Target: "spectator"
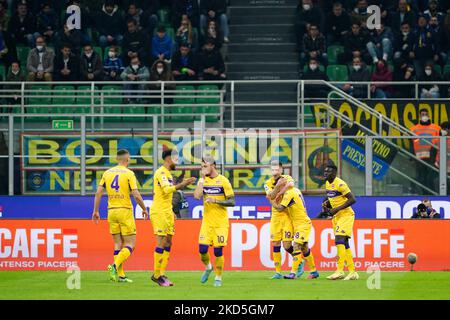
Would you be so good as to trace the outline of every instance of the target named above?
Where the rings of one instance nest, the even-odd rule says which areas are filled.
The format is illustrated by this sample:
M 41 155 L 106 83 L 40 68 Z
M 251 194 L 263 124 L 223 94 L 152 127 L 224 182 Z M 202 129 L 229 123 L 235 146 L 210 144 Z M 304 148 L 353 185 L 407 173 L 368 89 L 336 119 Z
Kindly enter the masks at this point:
M 320 80 L 329 81 L 328 77 L 324 72 L 320 70 L 318 60 L 315 58 L 311 58 L 306 72 L 303 73 L 301 77 L 302 80 Z M 326 97 L 328 89 L 322 85 L 311 84 L 307 84 L 305 87 L 305 96 L 308 98 L 322 98 Z
M 327 55 L 326 51 L 325 38 L 320 32 L 318 28 L 315 24 L 310 24 L 308 32 L 303 39 L 303 46 L 302 44 L 303 49 L 300 60 L 301 64 L 301 69 L 303 69 L 304 64 L 308 62 L 310 58 L 316 58 L 322 65 L 327 66 Z
M 389 82 L 393 81 L 393 73 L 389 69 L 385 60 L 379 60 L 376 65 L 375 71 L 372 75 L 371 80 L 373 82 Z M 391 84 L 372 84 L 371 88 L 371 92 L 374 93 L 374 97 L 378 99 L 384 99 L 392 97 L 393 89 Z
M 58 16 L 52 7 L 50 3 L 46 3 L 42 6 L 42 10 L 38 13 L 36 27 L 40 35 L 44 36 L 47 42 L 53 41 L 55 34 L 59 27 L 59 20 Z
M 410 58 L 413 59 L 416 72 L 419 77 L 419 79 L 422 74 L 422 70 L 424 70 L 425 63 L 431 60 L 439 62 L 438 47 L 435 35 L 431 32 L 426 20 L 424 16 L 420 16 L 418 19 L 418 26 L 413 36 L 413 46 L 412 51 L 410 54 Z
M 138 56 L 141 61 L 147 61 L 148 58 L 147 49 L 149 46 L 149 42 L 148 38 L 145 34 L 144 31 L 138 30 L 137 22 L 133 19 L 127 21 L 127 31 L 124 36 L 123 43 L 123 52 L 124 62 L 127 66 L 132 58 Z
M 410 25 L 406 22 L 404 22 L 401 27 L 401 34 L 397 34 L 394 43 L 394 64 L 404 62 L 410 64 L 414 63 L 410 57 L 410 53 L 413 47 L 413 36 Z
M 380 28 L 373 31 L 371 35 L 371 40 L 367 44 L 367 48 L 370 55 L 372 59 L 375 65 L 381 59 L 387 61 L 391 58 L 393 49 L 392 50 L 393 35 L 389 27 L 385 27 L 383 23 L 381 23 Z
M 396 72 L 394 72 L 393 80 L 397 82 L 412 82 L 416 81 L 416 75 L 413 64 L 400 60 L 396 63 Z M 403 85 L 399 85 L 395 87 L 395 98 L 410 98 L 414 97 L 415 86 L 412 84 L 405 84 Z
M 358 0 L 351 14 L 352 21 L 360 24 L 362 28 L 366 29 L 366 23 L 368 16 L 367 7 L 368 9 L 368 1 L 366 0 Z
M 157 32 L 157 34 L 153 37 L 151 50 L 152 54 L 152 61 L 158 60 L 165 60 L 170 61 L 172 50 L 173 42 L 169 35 L 167 34 L 164 26 L 159 26 Z
M 85 1 L 87 2 L 89 0 L 72 0 L 68 3 L 79 7 L 81 19 L 81 25 L 82 29 L 78 30 L 81 34 L 82 36 L 82 40 L 83 44 L 86 43 L 91 43 L 92 39 L 91 38 L 87 33 L 86 31 L 90 28 L 94 27 L 94 25 L 93 21 L 96 17 L 89 10 L 85 3 L 83 6 L 80 2 Z M 66 12 L 66 15 L 64 21 L 68 21 L 67 20 L 69 16 Z M 75 51 L 75 47 L 72 47 L 72 51 Z
M 197 51 L 198 41 L 197 36 L 193 31 L 191 23 L 186 15 L 184 15 L 180 26 L 177 31 L 175 41 L 176 46 L 175 50 L 179 50 L 178 49 L 181 43 L 188 43 L 193 51 L 195 52 Z
M 421 204 L 418 205 L 417 210 L 412 216 L 411 218 L 414 219 L 421 219 L 425 218 L 434 219 L 440 219 L 441 217 L 439 213 L 434 209 L 433 210 L 432 205 L 430 199 L 426 198 L 424 199 L 423 199 Z
M 76 29 L 69 30 L 67 24 L 64 24 L 62 33 L 61 31 L 56 34 L 55 40 L 57 49 L 62 49 L 63 44 L 69 44 L 71 48 L 71 53 L 79 57 L 81 53 L 81 49 L 84 43 L 84 38 L 82 33 L 80 30 Z
M 450 85 L 448 84 L 446 85 L 444 85 L 442 89 L 443 97 L 443 98 L 448 97 L 446 98 L 450 98 Z M 443 76 L 443 81 L 450 82 L 450 71 L 447 71 Z M 450 187 L 450 185 L 448 186 Z M 450 190 L 450 188 L 448 189 Z
M 184 81 L 197 80 L 197 76 L 198 70 L 197 60 L 195 56 L 190 49 L 189 45 L 185 43 L 182 43 L 178 52 L 176 52 L 172 58 L 171 67 L 173 76 L 176 81 Z
M 359 56 L 367 64 L 371 63 L 371 58 L 367 50 L 367 45 L 366 45 L 369 41 L 369 37 L 366 31 L 362 29 L 359 23 L 352 23 L 351 31 L 346 37 L 344 43 L 344 52 L 338 55 L 338 59 L 341 64 L 346 64 L 354 58 Z
M 176 30 L 179 26 L 180 22 L 183 15 L 187 15 L 194 28 L 199 26 L 199 6 L 197 0 L 173 0 L 171 13 L 172 15 L 172 25 Z
M 189 212 L 189 203 L 181 188 L 173 193 L 172 200 L 172 205 L 173 211 L 177 218 L 177 219 L 180 218 L 187 219 L 191 218 Z M 178 177 L 174 177 L 174 183 L 179 183 L 183 181 L 184 175 L 183 173 L 182 175 Z
M 6 82 L 22 82 L 26 81 L 26 77 L 25 72 L 23 72 L 18 61 L 13 61 L 9 70 L 6 77 Z M 11 97 L 5 100 L 8 105 L 21 105 L 21 93 L 20 95 L 21 85 L 19 84 L 10 84 L 4 86 L 4 89 L 11 93 Z M 13 112 L 13 110 L 11 109 L 6 112 Z
M 141 8 L 142 8 L 144 12 L 141 16 L 140 22 L 140 26 L 145 30 L 147 34 L 152 35 L 156 26 L 158 25 L 158 19 L 157 12 L 160 8 L 160 1 L 158 0 L 146 1 L 148 0 L 142 0 Z
M 0 26 L 3 30 L 7 30 L 8 25 L 10 18 L 10 16 L 8 12 L 8 5 L 6 0 L 1 0 L 0 3 Z
M 125 68 L 121 75 L 121 79 L 124 81 L 131 82 L 135 81 L 138 82 L 145 81 L 149 81 L 150 75 L 149 71 L 147 67 L 140 63 L 139 57 L 133 57 L 130 62 L 129 66 Z M 128 83 L 124 85 L 125 94 L 130 97 L 125 99 L 127 103 L 131 103 L 136 102 L 136 99 L 131 99 L 130 95 L 131 96 L 141 94 L 147 89 L 147 85 L 142 83 L 136 84 Z M 142 93 L 137 92 L 133 92 L 132 90 L 138 90 Z
M 33 47 L 35 43 L 35 38 L 40 34 L 36 32 L 36 26 L 34 16 L 28 12 L 27 4 L 18 4 L 17 11 L 10 20 L 9 23 L 8 31 L 14 38 L 17 44 L 24 44 Z
M 436 98 L 440 98 L 439 86 L 435 83 L 441 81 L 441 77 L 434 69 L 433 63 L 429 62 L 425 65 L 424 71 L 419 78 L 419 82 L 428 82 L 431 84 L 421 84 L 419 87 L 420 93 L 420 97 L 430 99 Z
M 57 56 L 55 61 L 54 76 L 55 81 L 79 81 L 79 74 L 78 74 L 80 63 L 76 55 L 72 54 L 70 44 L 64 44 L 61 49 L 61 53 Z
M 223 32 L 223 39 L 225 43 L 230 42 L 228 38 L 229 34 L 228 19 L 226 15 L 227 5 L 227 0 L 200 0 L 200 28 L 202 31 L 206 29 L 208 21 L 214 20 L 219 22 L 220 28 Z
M 429 21 L 432 17 L 436 17 L 438 20 L 439 24 L 441 24 L 444 22 L 445 16 L 442 12 L 439 11 L 439 4 L 438 0 L 430 0 L 429 2 L 429 6 L 427 10 L 425 10 L 423 14 L 427 21 Z
M 208 22 L 208 24 L 207 29 L 203 31 L 204 37 L 204 39 L 210 39 L 214 41 L 216 50 L 220 50 L 224 41 L 222 32 L 217 24 L 214 20 L 212 20 Z
M 86 44 L 84 47 L 84 52 L 81 57 L 80 70 L 81 77 L 81 81 L 101 81 L 102 79 L 103 71 L 102 60 L 99 54 L 93 50 L 92 44 Z
M 118 48 L 112 45 L 109 49 L 108 53 L 108 57 L 105 59 L 103 68 L 104 72 L 104 77 L 103 77 L 105 81 L 116 81 L 120 80 L 121 73 L 124 71 L 123 62 L 122 64 L 122 59 L 119 57 Z
M 370 82 L 371 78 L 371 75 L 367 67 L 363 63 L 360 57 L 354 57 L 352 65 L 351 70 L 349 74 L 349 82 Z M 368 89 L 367 91 L 368 86 L 365 84 L 360 85 L 354 84 L 344 84 L 342 88 L 343 90 L 351 95 L 356 98 L 368 98 Z
M 215 49 L 215 45 L 213 40 L 207 39 L 200 54 L 198 59 L 199 67 L 199 80 L 226 80 L 225 70 L 225 66 L 221 52 Z
M 36 47 L 29 52 L 27 60 L 27 64 L 28 80 L 31 81 L 41 80 L 46 81 L 52 81 L 52 75 L 54 68 L 54 51 L 46 47 L 45 39 L 41 36 L 36 38 Z
M 349 31 L 351 27 L 351 20 L 348 14 L 343 8 L 342 4 L 339 2 L 335 2 L 333 5 L 333 11 L 327 16 L 326 21 L 326 30 L 327 42 L 328 44 L 337 43 L 339 44 L 343 42 L 345 36 Z
M 448 10 L 445 18 L 444 23 L 442 27 L 444 31 L 444 34 L 446 37 L 444 42 L 447 46 L 447 53 L 450 49 L 450 10 Z
M 143 13 L 142 9 L 138 7 L 137 3 L 133 2 L 130 2 L 128 6 L 127 14 L 125 16 L 125 20 L 128 26 L 128 22 L 132 20 L 136 21 L 137 28 L 138 30 L 142 30 L 142 20 Z
M 3 27 L 4 26 L 0 25 L 0 64 L 2 64 L 8 69 L 12 61 L 16 59 L 17 54 L 16 51 L 16 47 L 14 43 L 14 41 L 11 37 L 8 32 L 3 31 Z
M 388 24 L 393 32 L 395 37 L 400 35 L 401 28 L 406 22 L 410 28 L 414 28 L 417 20 L 414 12 L 408 5 L 407 0 L 399 0 L 398 3 L 397 9 L 395 12 L 391 12 Z
M 438 19 L 436 16 L 434 16 L 430 18 L 429 23 L 429 27 L 434 36 L 436 40 L 437 48 L 437 52 L 439 56 L 439 64 L 442 65 L 447 61 L 447 56 L 446 52 L 449 47 L 449 44 L 445 41 L 447 40 L 447 36 L 444 32 L 444 28 L 439 24 Z
M 306 34 L 309 28 L 310 24 L 314 24 L 319 27 L 319 30 L 325 30 L 325 26 L 324 15 L 322 11 L 319 7 L 314 6 L 312 0 L 300 0 L 300 2 L 297 6 L 296 10 L 295 31 L 298 45 L 300 50 L 304 34 Z
M 107 46 L 113 45 L 121 45 L 123 38 L 123 19 L 117 5 L 115 5 L 113 0 L 105 0 L 102 10 L 98 15 L 97 20 L 97 29 L 100 35 L 99 38 L 99 44 L 103 49 Z
M 417 136 L 425 136 L 429 137 L 428 139 L 420 138 L 416 138 L 413 142 L 413 151 L 417 158 L 430 165 L 434 165 L 436 159 L 431 155 L 436 154 L 435 150 L 438 143 L 437 137 L 439 137 L 441 132 L 440 126 L 432 123 L 431 122 L 428 110 L 424 108 L 419 111 L 419 123 L 409 129 Z M 432 170 L 418 161 L 416 170 L 417 174 L 417 181 L 428 188 L 433 189 L 433 183 L 435 176 Z M 422 188 L 422 194 L 428 194 L 428 191 L 424 188 Z
M 153 91 L 157 91 L 161 90 L 161 81 L 174 81 L 174 78 L 171 72 L 168 64 L 163 61 L 159 60 L 152 65 L 150 72 L 150 81 L 153 81 L 148 88 Z M 164 83 L 164 90 L 175 90 L 175 83 Z M 158 104 L 162 101 L 159 97 L 151 99 L 150 104 Z M 173 99 L 171 98 L 165 97 L 165 103 L 171 103 Z M 155 93 L 151 94 L 155 96 Z

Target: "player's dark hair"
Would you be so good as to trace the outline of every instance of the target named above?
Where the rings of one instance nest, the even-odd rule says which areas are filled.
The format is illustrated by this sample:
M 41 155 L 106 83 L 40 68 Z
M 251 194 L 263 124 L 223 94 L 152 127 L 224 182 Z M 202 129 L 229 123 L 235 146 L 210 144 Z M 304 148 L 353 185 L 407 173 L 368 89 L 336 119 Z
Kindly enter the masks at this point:
M 171 156 L 173 150 L 171 149 L 166 149 L 168 150 L 164 150 L 162 153 L 162 158 L 164 161 L 167 157 Z
M 429 113 L 428 109 L 424 108 L 423 108 L 419 110 L 419 115 L 423 112 L 425 112 Z
M 333 171 L 337 171 L 338 167 L 333 164 L 328 164 L 327 163 L 326 168 L 329 168 L 333 170 Z
M 129 152 L 129 151 L 125 149 L 120 149 L 119 151 L 118 149 L 117 156 L 122 156 L 130 153 Z

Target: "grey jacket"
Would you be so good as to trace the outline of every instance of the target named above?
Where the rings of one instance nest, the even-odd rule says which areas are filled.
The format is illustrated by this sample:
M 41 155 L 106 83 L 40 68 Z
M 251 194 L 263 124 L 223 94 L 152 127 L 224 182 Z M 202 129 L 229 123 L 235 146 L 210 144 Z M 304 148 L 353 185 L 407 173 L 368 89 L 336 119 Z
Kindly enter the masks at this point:
M 129 66 L 123 71 L 121 75 L 121 79 L 124 81 L 128 81 L 130 80 L 126 77 L 130 74 L 134 74 L 139 76 L 138 77 L 137 81 L 148 81 L 150 77 L 150 74 L 148 68 L 142 65 L 140 65 L 139 69 L 136 71 L 135 71 Z
M 54 58 L 55 56 L 54 51 L 46 47 L 45 47 L 43 56 L 42 61 L 44 72 L 48 73 L 52 73 L 53 72 L 54 64 Z M 27 65 L 26 67 L 28 72 L 37 72 L 37 70 L 39 63 L 39 55 L 38 50 L 35 48 L 30 51 L 30 52 L 27 59 Z

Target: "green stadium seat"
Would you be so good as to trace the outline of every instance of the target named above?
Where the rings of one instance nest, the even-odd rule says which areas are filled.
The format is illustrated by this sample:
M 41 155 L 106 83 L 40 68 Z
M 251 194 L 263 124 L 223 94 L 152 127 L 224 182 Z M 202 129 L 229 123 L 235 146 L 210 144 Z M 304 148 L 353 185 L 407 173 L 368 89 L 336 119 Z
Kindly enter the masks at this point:
M 1 65 L 0 66 L 0 81 L 5 81 L 6 79 L 6 70 L 5 66 Z
M 167 8 L 163 8 L 158 10 L 157 11 L 157 12 L 159 23 L 165 26 L 170 26 L 171 22 L 170 21 L 170 13 L 168 9 Z
M 99 46 L 95 46 L 94 45 L 93 50 L 98 53 L 100 57 L 103 57 L 103 49 Z
M 122 100 L 121 95 L 124 87 L 115 85 L 107 85 L 102 88 L 103 100 L 103 113 L 108 114 L 117 114 L 117 117 L 109 117 L 105 118 L 105 121 L 110 122 L 114 122 L 121 121 L 122 116 L 121 118 L 120 114 L 122 113 L 122 107 L 119 105 L 122 104 Z
M 434 68 L 435 72 L 437 72 L 440 76 L 442 73 L 442 68 L 441 66 L 436 64 L 435 66 L 434 64 Z
M 217 85 L 200 85 L 198 88 L 196 103 L 201 104 L 213 104 L 210 106 L 201 106 L 196 108 L 196 113 L 212 114 L 218 114 L 220 111 L 220 97 L 219 89 Z M 215 116 L 206 116 L 206 121 L 215 122 L 219 120 L 219 116 L 213 115 Z M 201 118 L 196 116 L 195 119 L 198 120 Z
M 195 104 L 195 97 L 185 97 L 188 96 L 195 96 L 195 92 L 192 92 L 196 89 L 191 85 L 177 85 L 176 88 L 177 91 L 183 91 L 181 92 L 177 92 L 173 101 L 173 103 L 181 106 L 169 107 L 169 112 L 167 113 L 176 114 L 189 113 L 193 113 L 193 106 L 182 106 L 184 104 Z M 186 121 L 192 121 L 194 117 L 190 116 L 182 116 L 178 117 L 172 116 L 169 118 L 173 121 L 181 122 Z
M 331 64 L 337 64 L 338 62 L 338 56 L 339 54 L 344 52 L 344 46 L 338 45 L 332 45 L 328 47 L 327 52 L 328 63 Z
M 74 113 L 91 113 L 91 107 L 90 109 L 91 101 L 90 93 L 91 91 L 91 86 L 79 86 L 77 90 L 77 97 L 75 101 L 75 104 L 79 107 L 74 110 Z M 100 97 L 99 99 L 100 94 L 98 91 L 99 88 L 96 85 L 94 89 L 95 91 L 94 105 L 99 105 L 100 103 Z
M 75 109 L 72 105 L 75 105 L 75 99 L 76 91 L 74 86 L 66 85 L 56 85 L 54 88 L 52 100 L 53 104 L 58 106 L 57 109 L 59 113 L 74 113 Z M 68 105 L 73 107 L 61 107 L 61 105 Z
M 22 68 L 25 68 L 27 61 L 28 55 L 31 49 L 29 47 L 21 46 L 17 46 L 17 56 Z
M 347 66 L 343 65 L 328 65 L 326 73 L 330 81 L 347 81 L 348 79 L 348 71 Z
M 51 86 L 43 84 L 33 84 L 26 88 L 26 95 L 30 96 L 27 100 L 27 104 L 29 105 L 26 109 L 26 113 L 52 113 L 56 111 L 51 106 L 52 98 L 48 96 L 51 96 Z M 32 117 L 24 119 L 31 122 L 38 121 L 47 121 L 50 119 L 47 117 L 40 118 L 36 117 Z M 29 107 L 35 105 L 37 107 Z M 46 96 L 48 97 L 42 97 Z
M 444 75 L 450 73 L 450 64 L 448 64 L 444 66 L 443 73 Z

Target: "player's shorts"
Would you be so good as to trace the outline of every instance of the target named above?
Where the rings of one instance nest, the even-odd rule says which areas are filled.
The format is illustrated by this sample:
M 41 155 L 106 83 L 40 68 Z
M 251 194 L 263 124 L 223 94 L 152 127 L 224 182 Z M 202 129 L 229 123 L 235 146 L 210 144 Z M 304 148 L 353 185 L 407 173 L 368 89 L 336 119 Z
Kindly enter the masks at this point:
M 209 223 L 202 221 L 202 223 L 199 235 L 199 244 L 217 247 L 222 247 L 227 245 L 228 236 L 229 230 L 229 226 L 225 226 L 221 227 L 211 226 Z
M 294 223 L 294 240 L 292 240 L 296 243 L 303 244 L 309 241 L 309 239 L 312 227 L 312 223 L 310 222 L 308 223 Z
M 108 220 L 111 234 L 120 234 L 124 236 L 132 235 L 136 235 L 136 226 L 134 217 L 132 209 L 126 208 L 112 208 L 108 210 Z
M 349 215 L 339 216 L 337 215 L 333 217 L 332 222 L 334 232 L 335 236 L 345 236 L 350 237 L 352 236 L 353 228 L 355 217 L 354 215 Z
M 293 226 L 291 220 L 287 214 L 282 215 L 278 215 L 272 216 L 270 223 L 270 233 L 271 241 L 293 241 Z
M 154 233 L 155 235 L 160 236 L 174 235 L 175 233 L 175 224 L 174 213 L 172 212 L 168 213 L 162 212 L 151 212 L 150 215 L 150 219 L 153 227 Z

